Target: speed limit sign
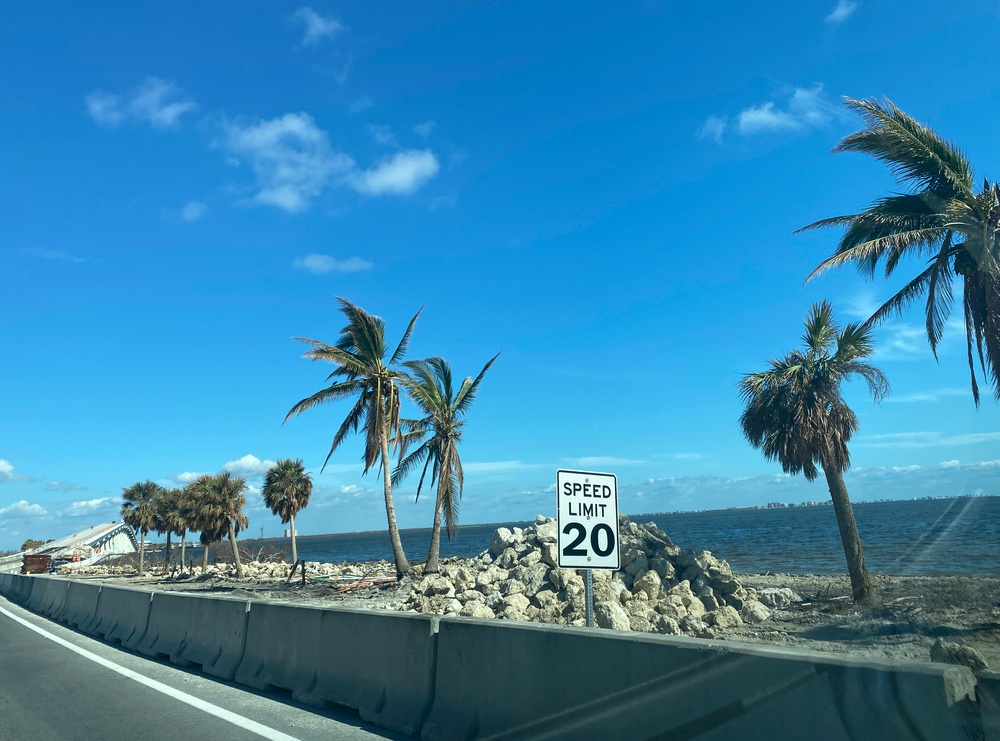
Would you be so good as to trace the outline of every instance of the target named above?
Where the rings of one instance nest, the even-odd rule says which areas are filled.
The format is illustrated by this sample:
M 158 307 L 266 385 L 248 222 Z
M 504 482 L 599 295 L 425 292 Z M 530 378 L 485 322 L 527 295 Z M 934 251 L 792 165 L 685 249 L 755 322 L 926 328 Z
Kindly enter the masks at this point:
M 607 473 L 587 472 L 559 469 L 557 473 L 557 486 L 558 565 L 562 568 L 592 568 L 618 569 L 620 565 L 617 490 L 616 475 Z

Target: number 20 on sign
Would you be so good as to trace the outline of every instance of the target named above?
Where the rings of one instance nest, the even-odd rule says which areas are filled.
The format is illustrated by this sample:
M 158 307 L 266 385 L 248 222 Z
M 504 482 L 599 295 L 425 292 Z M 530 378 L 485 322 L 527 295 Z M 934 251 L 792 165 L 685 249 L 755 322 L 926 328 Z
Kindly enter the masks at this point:
M 615 474 L 561 470 L 557 472 L 557 488 L 558 563 L 561 568 L 593 568 L 618 569 L 620 565 L 617 490 Z

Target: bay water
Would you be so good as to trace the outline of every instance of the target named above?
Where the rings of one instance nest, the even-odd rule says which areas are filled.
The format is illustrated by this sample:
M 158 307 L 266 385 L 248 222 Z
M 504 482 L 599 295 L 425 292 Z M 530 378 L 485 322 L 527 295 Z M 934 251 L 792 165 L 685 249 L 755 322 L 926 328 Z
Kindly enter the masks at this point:
M 950 499 L 892 501 L 854 504 L 854 511 L 870 572 L 899 575 L 1000 575 L 1000 497 L 969 497 Z M 846 572 L 845 558 L 832 505 L 805 507 L 644 514 L 629 516 L 639 523 L 655 522 L 679 547 L 709 550 L 719 559 L 726 559 L 735 571 L 745 573 L 793 573 L 830 574 Z M 387 531 L 305 536 L 298 537 L 299 558 L 309 561 L 329 562 L 393 560 Z M 441 557 L 472 557 L 488 549 L 496 527 L 527 527 L 531 522 L 462 525 L 450 542 L 442 531 Z M 418 563 L 426 557 L 431 532 L 429 528 L 401 530 L 402 543 L 409 559 Z M 287 539 L 240 541 L 251 551 L 257 546 L 288 550 Z

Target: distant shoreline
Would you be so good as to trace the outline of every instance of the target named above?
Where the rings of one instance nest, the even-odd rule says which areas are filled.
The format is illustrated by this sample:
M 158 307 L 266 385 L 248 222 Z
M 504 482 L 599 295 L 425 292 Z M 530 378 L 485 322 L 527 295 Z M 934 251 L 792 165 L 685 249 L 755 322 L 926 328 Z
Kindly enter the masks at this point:
M 802 503 L 779 506 L 758 505 L 743 507 L 731 507 L 718 509 L 686 510 L 628 514 L 629 519 L 636 521 L 642 518 L 652 518 L 681 515 L 734 512 L 759 512 L 810 509 L 815 506 L 826 506 L 829 502 L 813 505 Z M 866 505 L 887 504 L 916 501 L 956 501 L 981 498 L 1000 498 L 1000 494 L 983 494 L 982 495 L 926 496 L 907 499 L 865 500 L 852 502 L 853 506 Z M 362 531 L 350 531 L 335 533 L 322 533 L 306 535 L 297 533 L 296 538 L 298 542 L 316 539 L 374 536 L 387 533 L 386 528 Z M 532 520 L 523 520 L 462 524 L 457 526 L 459 530 L 486 527 L 522 527 L 532 524 Z M 238 542 L 246 544 L 257 543 L 264 545 L 275 543 L 288 543 L 288 536 L 268 536 L 263 538 L 237 538 Z M 430 532 L 430 527 L 400 528 L 400 533 L 411 533 Z M 147 546 L 165 546 L 165 540 L 154 543 L 147 542 Z M 201 548 L 201 544 L 188 542 L 188 548 Z

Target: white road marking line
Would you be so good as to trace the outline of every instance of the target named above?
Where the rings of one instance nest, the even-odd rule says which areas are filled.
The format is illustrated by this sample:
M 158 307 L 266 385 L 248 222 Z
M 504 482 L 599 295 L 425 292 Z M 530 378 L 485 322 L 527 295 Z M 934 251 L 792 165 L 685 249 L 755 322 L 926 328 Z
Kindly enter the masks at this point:
M 90 652 L 42 629 L 0 607 L 0 613 L 8 617 L 44 637 L 78 654 L 83 657 L 152 689 L 265 738 L 274 741 L 300 741 L 294 737 L 236 714 L 149 678 Z

